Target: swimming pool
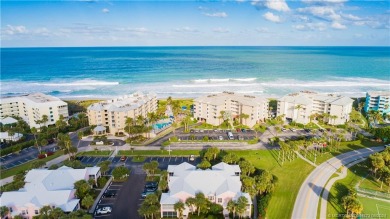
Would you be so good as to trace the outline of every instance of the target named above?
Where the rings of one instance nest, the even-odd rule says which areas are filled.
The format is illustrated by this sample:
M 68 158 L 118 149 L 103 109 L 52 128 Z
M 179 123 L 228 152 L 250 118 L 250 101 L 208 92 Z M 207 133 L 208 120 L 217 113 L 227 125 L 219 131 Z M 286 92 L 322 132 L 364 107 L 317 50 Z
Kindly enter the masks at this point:
M 153 126 L 154 129 L 161 129 L 170 125 L 172 123 L 168 122 L 164 122 L 166 123 L 157 123 L 154 125 Z

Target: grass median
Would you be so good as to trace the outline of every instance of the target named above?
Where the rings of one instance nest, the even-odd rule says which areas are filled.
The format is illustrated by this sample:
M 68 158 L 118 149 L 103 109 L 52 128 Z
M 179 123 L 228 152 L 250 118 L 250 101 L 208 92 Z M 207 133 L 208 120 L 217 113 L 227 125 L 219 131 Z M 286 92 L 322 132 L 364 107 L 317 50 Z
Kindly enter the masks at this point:
M 6 170 L 1 170 L 0 175 L 0 179 L 3 179 L 17 174 L 21 172 L 26 171 L 31 169 L 31 163 L 32 163 L 37 160 L 35 159 L 33 160 L 28 162 L 17 166 Z M 63 155 L 63 151 L 57 151 L 52 155 L 42 159 L 40 160 L 47 162 L 56 158 L 62 155 Z
M 103 150 L 105 151 L 87 151 L 78 153 L 77 156 L 110 156 L 112 152 L 113 151 L 107 150 Z

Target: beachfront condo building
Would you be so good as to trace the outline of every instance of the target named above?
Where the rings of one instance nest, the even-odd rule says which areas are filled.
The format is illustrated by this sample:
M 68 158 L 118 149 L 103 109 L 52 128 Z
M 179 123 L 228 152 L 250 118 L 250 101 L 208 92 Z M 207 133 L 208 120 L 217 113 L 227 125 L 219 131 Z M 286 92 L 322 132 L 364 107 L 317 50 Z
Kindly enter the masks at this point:
M 370 110 L 379 111 L 384 114 L 386 114 L 390 113 L 390 92 L 367 92 L 366 95 L 366 100 L 364 108 L 364 110 L 366 113 L 370 111 Z
M 323 118 L 330 124 L 335 125 L 343 124 L 348 121 L 349 115 L 352 110 L 353 99 L 339 95 L 331 94 L 321 94 L 309 91 L 301 91 L 301 92 L 289 94 L 279 99 L 277 105 L 277 116 L 281 116 L 285 119 L 289 121 L 294 121 L 298 123 L 305 124 L 310 123 L 310 115 L 317 114 L 321 115 L 326 114 L 329 116 Z
M 25 184 L 24 187 L 16 191 L 3 192 L 0 199 L 1 206 L 4 206 L 8 208 L 8 214 L 6 218 L 14 218 L 18 215 L 25 219 L 32 219 L 39 215 L 42 207 L 49 206 L 52 208 L 60 208 L 66 213 L 78 210 L 80 207 L 80 199 L 76 197 L 76 190 L 74 187 L 74 183 L 80 180 L 86 180 L 93 179 L 97 184 L 97 180 L 101 175 L 100 167 L 87 167 L 83 169 L 75 169 L 65 166 L 63 166 L 55 170 L 43 169 L 35 169 L 29 170 L 24 179 Z
M 162 193 L 160 201 L 161 218 L 174 218 L 179 217 L 178 211 L 174 209 L 174 204 L 180 201 L 185 203 L 188 198 L 195 197 L 197 193 L 203 193 L 210 202 L 222 205 L 225 218 L 229 216 L 229 212 L 227 209 L 227 205 L 230 200 L 236 201 L 241 197 L 245 197 L 248 202 L 245 210 L 242 216 L 245 218 L 251 216 L 252 203 L 250 195 L 241 191 L 242 184 L 240 180 L 241 171 L 239 165 L 230 165 L 222 162 L 215 165 L 208 169 L 204 170 L 198 169 L 194 166 L 186 162 L 184 162 L 178 165 L 168 165 L 168 185 L 169 191 L 166 193 Z M 182 213 L 183 213 L 184 218 L 187 218 L 192 208 L 186 205 Z
M 0 109 L 0 117 L 2 118 L 16 116 L 20 117 L 28 123 L 30 127 L 40 128 L 42 126 L 54 125 L 61 115 L 66 119 L 68 118 L 68 107 L 67 103 L 55 97 L 41 93 L 35 93 L 21 96 L 1 98 Z M 36 122 L 42 120 L 44 114 L 48 116 L 48 120 L 45 124 Z
M 132 94 L 123 96 L 108 100 L 102 101 L 91 105 L 87 108 L 88 114 L 89 124 L 92 125 L 103 126 L 107 128 L 106 132 L 111 134 L 120 133 L 120 132 L 125 133 L 126 119 L 130 117 L 136 120 L 138 116 L 147 117 L 148 113 L 155 112 L 157 109 L 157 101 L 156 94 L 152 93 L 144 94 L 141 92 L 137 92 Z
M 237 94 L 233 92 L 224 92 L 222 93 L 209 95 L 200 97 L 194 100 L 194 116 L 197 120 L 205 122 L 211 124 L 215 126 L 220 125 L 224 120 L 229 119 L 236 119 L 241 120 L 241 123 L 250 127 L 253 127 L 257 122 L 264 121 L 268 116 L 268 100 L 264 98 L 256 96 L 248 95 Z

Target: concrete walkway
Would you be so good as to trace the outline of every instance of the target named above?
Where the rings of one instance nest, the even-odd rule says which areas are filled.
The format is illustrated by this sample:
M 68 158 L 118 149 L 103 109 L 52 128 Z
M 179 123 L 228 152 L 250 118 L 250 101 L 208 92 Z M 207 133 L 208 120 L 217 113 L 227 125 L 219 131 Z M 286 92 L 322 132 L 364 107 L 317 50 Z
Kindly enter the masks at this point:
M 0 186 L 2 186 L 6 184 L 11 183 L 13 180 L 13 176 L 11 176 L 0 180 Z
M 294 151 L 298 156 L 299 157 L 311 165 L 315 167 L 317 167 L 317 165 L 303 156 L 298 152 L 296 151 Z
M 346 165 L 342 169 L 341 175 L 340 173 L 339 176 L 332 178 L 329 181 L 326 185 L 323 191 L 321 199 L 320 212 L 320 218 L 327 218 L 327 209 L 328 199 L 329 193 L 332 187 L 335 182 L 346 177 L 348 168 L 352 166 L 365 160 L 366 160 L 366 158 L 362 158 L 362 159 L 357 160 Z

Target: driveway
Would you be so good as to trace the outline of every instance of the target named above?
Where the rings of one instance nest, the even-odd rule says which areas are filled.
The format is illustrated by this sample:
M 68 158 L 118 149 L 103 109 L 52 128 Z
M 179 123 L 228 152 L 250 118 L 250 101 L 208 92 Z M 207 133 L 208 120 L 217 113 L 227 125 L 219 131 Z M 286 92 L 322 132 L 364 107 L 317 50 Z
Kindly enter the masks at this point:
M 298 219 L 306 218 L 315 219 L 317 215 L 317 211 L 320 198 L 323 190 L 330 177 L 342 166 L 357 160 L 367 157 L 371 154 L 377 152 L 381 151 L 385 148 L 383 147 L 364 148 L 364 149 L 357 150 L 342 154 L 328 160 L 320 165 L 314 170 L 310 174 L 303 183 L 300 189 L 296 199 L 293 211 L 291 218 Z M 327 202 L 327 200 L 322 199 L 323 202 Z
M 141 196 L 145 183 L 146 175 L 137 171 L 132 171 L 127 181 L 123 185 L 115 201 L 113 211 L 110 217 L 114 219 L 121 218 L 141 219 L 142 217 L 139 216 L 137 211 L 142 202 Z

